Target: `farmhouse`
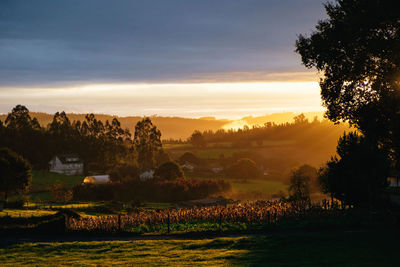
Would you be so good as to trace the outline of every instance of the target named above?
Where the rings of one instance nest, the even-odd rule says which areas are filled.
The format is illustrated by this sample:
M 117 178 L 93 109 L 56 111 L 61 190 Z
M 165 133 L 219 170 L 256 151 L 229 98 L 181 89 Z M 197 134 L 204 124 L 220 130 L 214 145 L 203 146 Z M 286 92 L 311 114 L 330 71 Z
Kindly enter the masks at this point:
M 49 171 L 62 174 L 71 175 L 79 175 L 83 174 L 83 164 L 80 159 L 79 156 L 70 154 L 68 155 L 57 155 L 53 157 L 49 163 Z
M 140 180 L 143 181 L 150 180 L 154 178 L 154 170 L 149 170 L 142 172 L 139 176 Z

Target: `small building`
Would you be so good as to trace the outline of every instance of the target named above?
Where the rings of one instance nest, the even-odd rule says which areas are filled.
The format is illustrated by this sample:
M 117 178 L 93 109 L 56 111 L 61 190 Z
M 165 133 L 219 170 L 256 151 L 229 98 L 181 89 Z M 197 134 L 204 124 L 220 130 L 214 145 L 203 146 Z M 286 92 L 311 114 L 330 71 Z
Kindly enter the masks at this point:
M 149 170 L 142 172 L 139 176 L 140 180 L 143 181 L 149 180 L 154 178 L 154 170 Z
M 396 171 L 397 170 L 392 170 L 390 173 L 389 177 L 387 178 L 388 186 L 391 187 L 400 187 L 400 172 Z
M 110 180 L 110 176 L 108 175 L 97 175 L 93 176 L 88 176 L 84 178 L 83 183 L 86 184 L 104 184 L 109 182 Z
M 195 165 L 191 163 L 186 161 L 182 166 L 181 164 L 181 168 L 184 170 L 186 170 L 190 172 L 193 172 L 195 168 Z
M 215 167 L 211 169 L 215 174 L 221 173 L 224 169 L 221 167 Z
M 71 154 L 67 154 L 69 155 L 57 155 L 53 157 L 49 163 L 49 171 L 52 172 L 68 175 L 82 175 L 84 170 L 84 166 L 79 157 L 79 156 Z

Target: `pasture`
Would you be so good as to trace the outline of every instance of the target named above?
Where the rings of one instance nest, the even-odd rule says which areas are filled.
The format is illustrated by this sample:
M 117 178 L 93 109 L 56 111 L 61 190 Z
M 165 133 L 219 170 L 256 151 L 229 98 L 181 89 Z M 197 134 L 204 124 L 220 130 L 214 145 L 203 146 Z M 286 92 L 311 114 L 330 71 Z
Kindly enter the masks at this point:
M 38 265 L 43 266 L 68 266 L 72 265 L 87 266 L 131 265 L 140 266 L 146 265 L 153 266 L 212 266 L 219 265 L 242 266 L 362 266 L 399 266 L 398 247 L 399 233 L 381 231 L 377 232 L 365 232 L 297 233 L 285 233 L 281 234 L 197 239 L 190 239 L 154 237 L 149 240 L 131 240 L 123 239 L 97 241 L 73 240 L 62 242 L 30 242 L 0 246 L 0 262 L 2 266 Z
M 45 171 L 33 170 L 32 173 L 32 190 L 49 189 L 50 186 L 57 182 L 61 183 L 62 186 L 66 188 L 71 188 L 76 185 L 82 183 L 84 176 L 82 175 L 66 175 Z

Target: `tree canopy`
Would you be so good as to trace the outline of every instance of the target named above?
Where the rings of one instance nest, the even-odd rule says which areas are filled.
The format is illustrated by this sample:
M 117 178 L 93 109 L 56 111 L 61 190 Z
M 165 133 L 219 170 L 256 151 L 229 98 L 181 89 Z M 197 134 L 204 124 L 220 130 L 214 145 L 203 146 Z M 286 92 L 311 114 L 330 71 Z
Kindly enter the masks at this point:
M 190 144 L 191 142 L 193 146 L 197 148 L 206 147 L 207 145 L 206 141 L 203 135 L 200 131 L 194 131 L 190 138 L 189 137 Z
M 318 22 L 314 32 L 309 36 L 300 35 L 296 43 L 296 50 L 301 56 L 303 64 L 309 68 L 315 68 L 323 74 L 320 83 L 323 104 L 327 109 L 326 116 L 334 122 L 347 121 L 356 126 L 367 136 L 387 145 L 393 151 L 398 161 L 400 157 L 400 18 L 400 2 L 396 0 L 337 0 L 336 2 L 324 4 L 329 19 Z
M 155 174 L 155 175 L 163 180 L 173 180 L 179 178 L 183 178 L 185 177 L 184 173 L 181 168 L 177 163 L 169 161 L 164 163 L 156 169 Z
M 240 159 L 236 162 L 228 167 L 225 172 L 228 178 L 241 179 L 245 180 L 250 179 L 254 179 L 258 178 L 260 174 L 260 170 L 257 168 L 256 163 L 252 160 L 247 158 L 243 158 L 241 159 Z
M 310 193 L 315 191 L 315 186 L 317 179 L 317 169 L 309 165 L 305 164 L 293 170 L 290 178 L 289 195 L 289 199 L 300 203 L 303 202 L 308 203 L 310 200 Z
M 353 132 L 342 136 L 338 142 L 337 153 L 339 157 L 334 157 L 327 163 L 326 167 L 321 169 L 319 178 L 324 192 L 329 193 L 334 197 L 347 203 L 360 206 L 370 203 L 376 203 L 379 199 L 383 189 L 387 184 L 386 178 L 388 177 L 390 164 L 386 151 L 380 148 L 373 142 L 364 137 Z
M 162 148 L 161 137 L 161 133 L 153 123 L 152 123 L 150 118 L 147 117 L 137 123 L 135 127 L 134 140 L 135 149 L 136 149 L 138 157 L 138 163 L 140 168 L 144 170 L 150 169 L 154 168 L 156 164 L 155 159 L 156 152 L 157 152 Z
M 94 162 L 97 166 L 95 171 L 103 171 L 111 165 L 117 163 L 121 158 L 125 158 L 131 152 L 132 144 L 130 131 L 122 129 L 118 120 L 115 117 L 111 122 L 107 120 L 104 123 L 96 118 L 94 114 L 87 114 L 84 121 L 71 121 L 64 112 L 56 112 L 52 121 L 47 127 L 43 127 L 37 122 L 36 118 L 31 118 L 29 111 L 25 106 L 17 105 L 7 116 L 4 126 L 0 121 L 0 146 L 8 147 L 28 160 L 37 169 L 47 169 L 49 161 L 53 156 L 61 154 L 71 153 L 79 155 L 84 162 L 86 166 L 91 166 Z
M 28 161 L 27 161 L 22 157 L 14 152 L 6 148 L 0 148 L 0 192 L 3 192 L 5 195 L 5 200 L 7 200 L 8 195 L 12 193 L 18 193 L 23 192 L 29 188 L 32 179 L 31 172 L 31 167 Z

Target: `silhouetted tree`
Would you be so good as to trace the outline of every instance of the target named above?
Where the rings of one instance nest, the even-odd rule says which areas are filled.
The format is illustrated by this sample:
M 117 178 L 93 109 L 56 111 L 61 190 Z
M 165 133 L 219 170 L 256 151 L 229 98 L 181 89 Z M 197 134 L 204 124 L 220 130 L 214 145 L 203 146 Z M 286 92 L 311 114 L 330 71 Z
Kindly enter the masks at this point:
M 156 166 L 159 166 L 163 164 L 164 163 L 171 161 L 171 157 L 170 157 L 169 153 L 162 149 L 161 149 L 157 151 L 155 155 L 155 162 Z
M 342 136 L 338 141 L 337 152 L 339 158 L 335 157 L 328 161 L 325 167 L 321 169 L 319 178 L 322 188 L 325 193 L 329 193 L 334 197 L 349 204 L 353 204 L 358 206 L 369 205 L 376 202 L 380 198 L 382 191 L 387 185 L 387 179 L 389 172 L 390 163 L 386 151 L 381 148 L 375 143 L 368 139 L 355 133 L 350 133 Z
M 36 118 L 32 119 L 29 114 L 29 111 L 25 106 L 21 105 L 17 105 L 12 109 L 11 113 L 8 114 L 6 118 L 5 123 L 9 129 L 18 130 L 24 130 L 28 129 L 28 130 L 32 129 L 39 130 L 40 126 Z
M 162 148 L 161 137 L 161 132 L 157 128 L 157 127 L 152 124 L 150 118 L 145 118 L 138 122 L 135 127 L 134 142 L 135 148 L 138 155 L 138 163 L 140 168 L 144 170 L 151 169 L 155 167 L 155 155 L 158 150 Z
M 243 158 L 241 159 L 240 159 L 236 162 L 228 167 L 225 171 L 225 173 L 228 178 L 241 179 L 245 180 L 250 179 L 255 179 L 259 177 L 260 173 L 260 172 L 255 163 L 255 162 L 247 158 Z
M 111 181 L 115 182 L 117 181 L 122 182 L 132 180 L 137 180 L 139 179 L 140 171 L 138 167 L 138 166 L 131 164 L 119 164 L 112 169 L 110 173 L 110 177 Z
M 7 201 L 8 195 L 14 193 L 19 193 L 23 192 L 29 188 L 32 177 L 31 176 L 31 167 L 28 161 L 27 161 L 22 157 L 14 152 L 6 148 L 0 148 L 0 192 L 3 192 L 5 196 L 5 201 Z
M 206 141 L 203 135 L 200 131 L 196 131 L 191 135 L 190 139 L 190 143 L 195 147 L 198 148 L 202 147 L 206 147 L 207 145 Z
M 51 157 L 47 134 L 44 129 L 41 128 L 36 118 L 30 118 L 29 111 L 25 106 L 17 105 L 7 116 L 5 123 L 5 128 L 2 134 L 0 142 L 2 146 L 6 146 L 30 161 L 31 164 L 37 168 L 47 168 L 47 164 Z
M 166 162 L 157 168 L 154 175 L 157 177 L 158 177 L 163 180 L 173 180 L 179 178 L 184 178 L 185 176 L 183 171 L 179 165 L 177 163 L 169 161 L 170 162 Z
M 320 83 L 323 105 L 327 108 L 326 117 L 335 122 L 348 121 L 359 129 L 369 138 L 378 140 L 390 148 L 394 153 L 400 169 L 400 56 L 399 52 L 400 42 L 400 6 L 397 0 L 340 0 L 325 4 L 328 19 L 319 22 L 314 32 L 308 37 L 300 35 L 296 43 L 296 51 L 301 55 L 303 64 L 310 69 L 314 67 L 323 74 Z
M 308 120 L 303 113 L 300 114 L 294 117 L 294 123 L 297 124 L 307 124 L 309 121 Z
M 202 163 L 200 158 L 199 158 L 194 154 L 191 152 L 185 152 L 184 154 L 179 157 L 179 163 L 184 164 L 187 162 L 190 163 L 198 165 Z
M 299 203 L 303 206 L 310 202 L 310 194 L 314 189 L 314 185 L 317 179 L 317 169 L 309 165 L 303 165 L 293 171 L 290 178 L 289 195 L 289 199 L 295 202 Z

